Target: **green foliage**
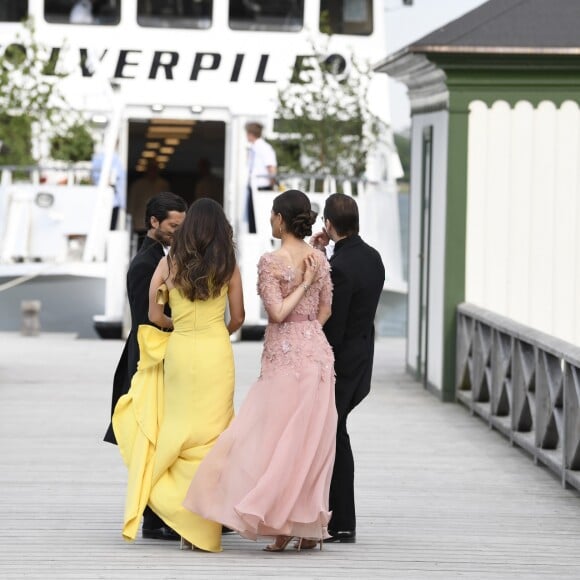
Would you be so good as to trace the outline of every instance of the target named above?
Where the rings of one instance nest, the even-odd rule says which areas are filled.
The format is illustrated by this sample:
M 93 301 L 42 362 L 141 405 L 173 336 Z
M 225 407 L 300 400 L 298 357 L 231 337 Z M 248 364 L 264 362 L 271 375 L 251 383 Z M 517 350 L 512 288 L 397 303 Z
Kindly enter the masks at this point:
M 0 140 L 3 144 L 0 148 L 0 165 L 31 165 L 34 161 L 30 151 L 31 135 L 32 135 L 30 119 L 22 116 L 12 117 L 0 111 Z
M 72 110 L 58 89 L 58 81 L 65 76 L 56 71 L 48 48 L 36 42 L 34 21 L 30 19 L 24 23 L 23 32 L 17 36 L 16 42 L 9 45 L 0 57 L 0 140 L 4 141 L 0 154 L 0 164 L 28 165 L 34 162 L 32 154 L 32 143 L 36 135 L 50 135 L 55 127 L 66 127 L 51 139 L 51 154 L 56 153 L 55 159 L 70 161 L 85 159 L 90 148 L 92 154 L 93 141 L 84 122 L 78 113 Z
M 49 76 L 45 74 L 49 55 L 48 49 L 42 46 L 36 41 L 33 21 L 29 19 L 24 25 L 24 33 L 18 35 L 17 42 L 9 45 L 0 59 L 0 112 L 13 116 L 25 116 L 32 122 L 52 121 L 59 117 L 66 104 L 56 89 L 55 81 L 63 75 L 55 74 Z
M 369 110 L 367 95 L 371 74 L 370 64 L 360 64 L 351 53 L 346 59 L 325 57 L 326 49 L 313 46 L 313 55 L 302 59 L 300 72 L 289 85 L 279 90 L 276 129 L 281 137 L 274 143 L 279 160 L 279 169 L 306 173 L 360 178 L 364 176 L 367 153 L 379 137 L 382 122 Z
M 296 139 L 279 139 L 272 140 L 273 147 L 275 147 L 278 167 L 278 172 L 282 174 L 287 173 L 301 173 L 302 171 L 300 156 L 300 140 Z M 282 132 L 282 129 L 276 121 L 274 127 L 275 131 Z
M 64 132 L 55 135 L 51 140 L 50 154 L 53 159 L 73 162 L 90 160 L 94 150 L 94 140 L 87 128 L 83 125 L 75 123 Z

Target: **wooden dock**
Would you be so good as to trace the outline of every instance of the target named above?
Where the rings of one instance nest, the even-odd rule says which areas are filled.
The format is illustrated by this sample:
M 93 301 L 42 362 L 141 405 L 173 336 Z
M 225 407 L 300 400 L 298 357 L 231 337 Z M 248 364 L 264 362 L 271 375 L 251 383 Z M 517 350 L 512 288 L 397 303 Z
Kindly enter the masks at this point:
M 226 535 L 221 555 L 179 550 L 176 543 L 138 539 L 133 545 L 121 539 L 126 470 L 115 447 L 101 441 L 108 420 L 112 375 L 123 344 L 119 341 L 78 340 L 68 334 L 24 338 L 17 334 L 0 334 L 0 579 L 84 579 L 126 580 L 282 578 L 321 579 L 497 579 L 580 579 L 580 503 L 578 493 L 566 489 L 549 473 L 457 404 L 442 404 L 404 373 L 404 339 L 379 339 L 372 393 L 351 416 L 350 431 L 356 455 L 358 528 L 356 544 L 325 545 L 323 551 L 263 553 L 265 541 L 256 543 Z M 237 369 L 237 405 L 258 373 L 261 343 L 252 342 L 234 343 Z

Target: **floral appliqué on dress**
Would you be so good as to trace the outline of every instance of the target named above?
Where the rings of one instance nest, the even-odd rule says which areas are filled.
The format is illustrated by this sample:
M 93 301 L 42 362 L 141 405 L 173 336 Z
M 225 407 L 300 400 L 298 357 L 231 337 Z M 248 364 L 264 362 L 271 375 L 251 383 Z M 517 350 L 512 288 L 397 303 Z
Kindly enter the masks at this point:
M 333 363 L 332 351 L 316 318 L 321 305 L 330 306 L 332 298 L 332 285 L 330 277 L 330 267 L 324 253 L 316 252 L 319 276 L 313 283 L 292 313 L 309 319 L 299 322 L 285 322 L 279 323 L 269 322 L 266 330 L 262 360 L 262 375 L 265 376 L 270 370 L 274 373 L 284 372 L 284 370 L 298 374 L 305 358 L 320 360 L 324 367 Z M 258 265 L 258 293 L 267 309 L 281 303 L 303 280 L 303 274 L 300 268 L 296 269 L 286 263 L 284 259 L 273 253 L 262 255 Z

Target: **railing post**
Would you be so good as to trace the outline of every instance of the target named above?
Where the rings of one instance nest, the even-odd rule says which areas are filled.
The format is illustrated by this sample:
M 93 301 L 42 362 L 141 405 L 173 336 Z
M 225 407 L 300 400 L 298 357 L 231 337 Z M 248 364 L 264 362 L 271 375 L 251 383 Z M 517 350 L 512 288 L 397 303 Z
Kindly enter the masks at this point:
M 41 308 L 41 300 L 23 300 L 21 303 L 21 309 L 22 319 L 21 334 L 24 336 L 36 336 L 40 334 L 40 324 L 39 315 Z

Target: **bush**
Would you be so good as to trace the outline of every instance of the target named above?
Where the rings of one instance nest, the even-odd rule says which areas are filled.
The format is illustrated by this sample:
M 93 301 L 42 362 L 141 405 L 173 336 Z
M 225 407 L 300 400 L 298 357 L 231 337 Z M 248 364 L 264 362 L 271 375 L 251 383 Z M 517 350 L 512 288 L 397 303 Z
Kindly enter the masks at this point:
M 90 133 L 85 126 L 78 124 L 74 124 L 63 133 L 55 135 L 51 140 L 50 145 L 50 155 L 53 159 L 57 160 L 74 162 L 90 160 L 93 154 L 94 148 L 94 141 Z
M 0 140 L 3 144 L 0 148 L 0 165 L 30 165 L 34 162 L 31 151 L 31 121 L 29 117 L 23 116 L 10 116 L 0 111 Z

